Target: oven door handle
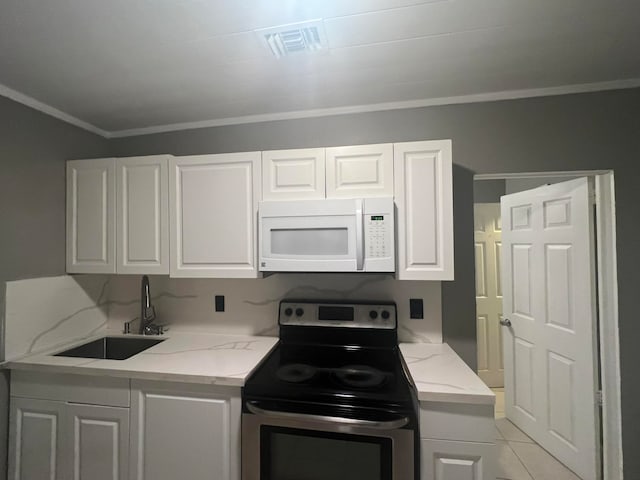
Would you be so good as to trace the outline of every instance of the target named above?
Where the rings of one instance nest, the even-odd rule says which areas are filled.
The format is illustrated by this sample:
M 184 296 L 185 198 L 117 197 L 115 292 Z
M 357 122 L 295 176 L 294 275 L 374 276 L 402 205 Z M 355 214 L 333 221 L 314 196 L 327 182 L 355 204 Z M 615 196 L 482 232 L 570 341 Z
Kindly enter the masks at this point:
M 408 417 L 402 417 L 394 420 L 386 421 L 377 421 L 354 419 L 341 417 L 317 415 L 268 410 L 259 407 L 253 402 L 246 402 L 246 407 L 251 413 L 276 418 L 285 418 L 302 420 L 335 425 L 340 424 L 351 426 L 365 427 L 382 430 L 392 430 L 401 428 L 409 423 Z

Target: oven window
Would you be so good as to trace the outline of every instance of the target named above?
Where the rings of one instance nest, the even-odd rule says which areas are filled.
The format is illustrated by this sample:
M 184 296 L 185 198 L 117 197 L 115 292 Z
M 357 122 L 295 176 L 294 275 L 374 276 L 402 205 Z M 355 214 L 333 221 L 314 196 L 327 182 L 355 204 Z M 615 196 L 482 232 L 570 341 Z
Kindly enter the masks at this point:
M 391 467 L 392 445 L 391 439 L 385 438 L 322 432 L 276 427 L 263 426 L 261 430 L 261 480 L 390 480 L 392 473 Z
M 346 228 L 320 228 L 298 229 L 271 229 L 271 249 L 273 254 L 292 255 L 348 255 L 348 229 Z

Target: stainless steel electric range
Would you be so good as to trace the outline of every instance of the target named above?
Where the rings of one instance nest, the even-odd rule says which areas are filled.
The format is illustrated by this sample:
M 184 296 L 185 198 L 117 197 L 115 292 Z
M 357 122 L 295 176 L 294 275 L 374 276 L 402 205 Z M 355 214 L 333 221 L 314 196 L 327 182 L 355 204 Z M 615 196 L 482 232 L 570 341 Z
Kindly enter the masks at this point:
M 279 305 L 280 342 L 248 379 L 243 389 L 242 439 L 242 480 L 413 480 L 419 477 L 417 398 L 408 377 L 398 348 L 396 306 L 392 303 L 350 303 L 284 300 Z

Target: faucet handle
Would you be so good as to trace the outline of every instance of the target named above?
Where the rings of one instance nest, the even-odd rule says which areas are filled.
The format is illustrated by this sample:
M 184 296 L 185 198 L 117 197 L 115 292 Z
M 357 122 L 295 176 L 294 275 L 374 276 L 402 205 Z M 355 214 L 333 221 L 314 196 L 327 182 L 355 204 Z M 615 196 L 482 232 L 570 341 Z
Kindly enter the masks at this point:
M 132 329 L 131 328 L 132 323 L 138 321 L 138 318 L 134 318 L 133 320 L 127 321 L 124 322 L 123 333 L 126 334 L 130 334 Z
M 156 317 L 155 309 L 153 305 L 151 305 L 148 307 L 143 308 L 143 321 L 153 321 Z
M 144 327 L 143 334 L 146 335 L 162 335 L 168 330 L 168 326 L 164 324 L 149 324 Z

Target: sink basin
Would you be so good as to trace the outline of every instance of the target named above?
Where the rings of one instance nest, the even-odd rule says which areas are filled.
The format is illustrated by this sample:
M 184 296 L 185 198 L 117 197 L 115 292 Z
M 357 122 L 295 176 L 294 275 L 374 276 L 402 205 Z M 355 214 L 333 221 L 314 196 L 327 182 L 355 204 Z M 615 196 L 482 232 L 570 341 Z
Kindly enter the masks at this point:
M 101 359 L 122 360 L 129 358 L 165 340 L 163 339 L 132 337 L 104 337 L 85 344 L 72 348 L 56 354 L 55 356 L 75 357 Z

